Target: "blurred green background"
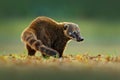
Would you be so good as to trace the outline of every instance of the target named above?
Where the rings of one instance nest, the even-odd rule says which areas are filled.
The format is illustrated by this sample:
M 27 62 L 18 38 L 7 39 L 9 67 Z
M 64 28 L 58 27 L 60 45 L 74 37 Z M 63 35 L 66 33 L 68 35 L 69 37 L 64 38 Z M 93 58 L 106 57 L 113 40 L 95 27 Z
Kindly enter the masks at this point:
M 23 44 L 20 39 L 21 32 L 28 26 L 33 19 L 39 16 L 47 16 L 52 18 L 59 22 L 63 22 L 64 21 L 77 23 L 80 27 L 81 33 L 85 40 L 83 42 L 79 43 L 78 43 L 74 41 L 70 42 L 67 46 L 64 53 L 67 54 L 82 54 L 87 53 L 93 55 L 99 54 L 112 55 L 119 55 L 120 49 L 120 23 L 120 4 L 119 6 L 120 1 L 118 0 L 0 0 L 0 52 L 1 54 L 18 53 L 22 53 L 26 52 L 26 51 Z

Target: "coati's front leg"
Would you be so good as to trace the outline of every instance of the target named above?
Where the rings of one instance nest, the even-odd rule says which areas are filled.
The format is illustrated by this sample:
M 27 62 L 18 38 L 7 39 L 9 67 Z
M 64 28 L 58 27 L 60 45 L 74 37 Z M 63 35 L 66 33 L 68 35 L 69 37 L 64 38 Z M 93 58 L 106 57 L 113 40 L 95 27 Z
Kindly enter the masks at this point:
M 27 47 L 29 56 L 30 55 L 35 55 L 35 52 L 33 51 L 39 51 L 44 55 L 50 56 L 54 56 L 58 55 L 59 57 L 59 53 L 55 50 L 44 45 L 43 44 L 40 40 L 37 40 L 37 39 L 34 34 L 33 34 L 30 32 L 25 32 L 24 34 L 23 32 L 22 38 L 23 42 L 25 42 L 28 46 Z
M 60 41 L 61 40 L 57 41 L 59 40 L 55 41 L 52 45 L 54 45 L 51 47 L 59 53 L 59 58 L 63 57 L 63 52 L 65 48 L 67 41 L 68 40 Z
M 26 45 L 26 46 L 28 53 L 29 56 L 34 56 L 36 52 L 34 49 L 33 49 L 28 45 Z
M 49 55 L 54 56 L 59 56 L 59 53 L 55 50 L 51 48 L 45 47 L 47 46 L 42 45 L 40 48 L 40 50 L 43 54 L 44 58 L 46 56 L 51 56 Z M 47 53 L 46 55 L 44 54 Z

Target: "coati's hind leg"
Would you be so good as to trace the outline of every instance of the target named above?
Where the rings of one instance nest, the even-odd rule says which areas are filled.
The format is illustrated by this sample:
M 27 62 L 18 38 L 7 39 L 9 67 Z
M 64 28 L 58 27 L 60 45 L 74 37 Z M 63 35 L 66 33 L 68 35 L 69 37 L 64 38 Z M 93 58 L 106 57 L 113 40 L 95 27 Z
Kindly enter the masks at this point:
M 28 46 L 26 46 L 28 50 L 28 55 L 35 55 L 35 52 L 38 51 L 39 51 L 43 54 L 47 56 L 55 56 L 60 54 L 55 50 L 44 45 L 41 41 L 42 40 L 38 40 L 34 34 L 30 32 L 24 32 L 22 35 L 22 41 L 26 43 Z
M 34 49 L 33 49 L 28 45 L 26 45 L 26 46 L 28 53 L 29 56 L 34 56 L 36 52 Z

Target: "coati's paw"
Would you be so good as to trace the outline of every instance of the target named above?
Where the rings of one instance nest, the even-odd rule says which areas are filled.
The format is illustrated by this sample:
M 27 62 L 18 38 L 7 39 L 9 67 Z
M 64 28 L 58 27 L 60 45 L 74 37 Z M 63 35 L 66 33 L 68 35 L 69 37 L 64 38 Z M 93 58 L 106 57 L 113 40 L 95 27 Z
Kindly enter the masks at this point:
M 47 47 L 43 45 L 40 47 L 40 51 L 46 55 L 46 56 L 50 56 L 59 57 L 59 53 L 55 50 Z

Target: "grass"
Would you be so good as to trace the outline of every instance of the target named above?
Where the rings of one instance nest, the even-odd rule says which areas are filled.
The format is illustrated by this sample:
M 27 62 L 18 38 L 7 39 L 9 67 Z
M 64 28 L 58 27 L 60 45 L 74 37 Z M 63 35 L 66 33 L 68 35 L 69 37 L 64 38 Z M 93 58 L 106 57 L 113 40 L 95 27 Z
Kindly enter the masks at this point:
M 120 67 L 120 56 L 110 56 L 100 55 L 100 54 L 95 56 L 91 56 L 87 54 L 81 55 L 64 55 L 62 59 L 55 58 L 51 57 L 46 59 L 40 56 L 28 56 L 25 54 L 18 54 L 20 55 L 14 54 L 10 54 L 8 55 L 0 56 L 0 65 L 1 63 L 0 70 L 0 79 L 3 80 L 9 80 L 7 79 L 14 80 L 33 80 L 33 79 L 37 80 L 41 79 L 48 80 L 57 80 L 55 79 L 62 80 L 60 79 L 64 80 L 68 79 L 71 80 L 75 79 L 90 80 L 99 80 L 103 79 L 114 80 L 118 80 L 120 79 L 119 75 L 120 71 L 119 65 Z

